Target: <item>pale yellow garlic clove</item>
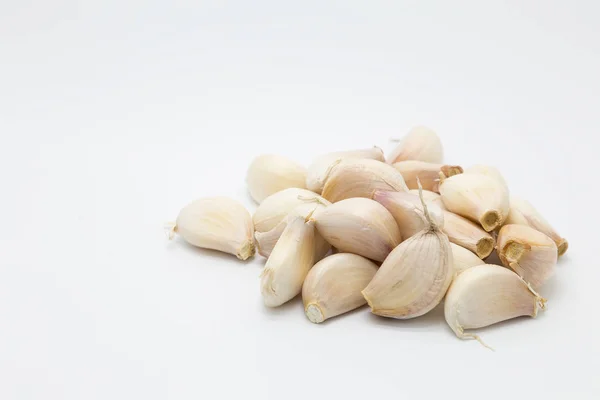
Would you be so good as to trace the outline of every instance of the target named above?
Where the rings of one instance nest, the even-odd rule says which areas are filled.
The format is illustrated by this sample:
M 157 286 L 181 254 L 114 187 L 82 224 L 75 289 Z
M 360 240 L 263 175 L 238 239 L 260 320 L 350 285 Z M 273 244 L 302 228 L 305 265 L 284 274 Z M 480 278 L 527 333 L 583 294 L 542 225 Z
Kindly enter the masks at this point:
M 483 174 L 468 174 L 464 173 L 444 179 L 440 185 L 440 193 L 447 210 L 468 218 L 480 224 L 488 232 L 500 227 L 504 222 L 508 215 L 509 207 L 509 198 L 508 189 L 497 181 Z
M 553 240 L 544 234 L 528 226 L 522 225 L 510 224 L 502 227 L 498 234 L 496 248 L 501 261 L 506 267 L 510 267 L 527 282 L 531 284 L 536 289 L 543 285 L 554 273 L 558 256 L 556 244 Z
M 480 265 L 484 263 L 477 255 L 463 247 L 453 243 L 450 244 L 452 251 L 455 276 L 456 276 L 468 269 L 475 266 Z
M 254 231 L 251 216 L 244 206 L 235 200 L 225 197 L 211 197 L 197 200 L 187 205 L 180 211 L 175 224 L 172 224 L 170 238 L 175 233 L 179 234 L 184 240 L 193 245 L 198 247 L 216 250 L 236 255 L 240 260 L 245 260 L 254 255 L 255 251 L 253 235 Z
M 269 154 L 256 157 L 251 163 L 248 170 L 246 180 L 251 197 L 257 202 L 260 203 L 269 196 L 287 188 L 305 188 L 306 176 L 306 168 L 299 164 L 282 156 Z
M 487 165 L 478 164 L 465 169 L 463 173 L 474 174 L 482 174 L 491 178 L 495 180 L 499 183 L 506 187 L 508 187 L 507 183 L 503 176 L 497 168 L 493 166 Z
M 445 298 L 444 310 L 447 323 L 459 338 L 466 339 L 470 338 L 479 340 L 483 344 L 477 335 L 470 333 L 464 333 L 465 329 L 476 329 L 521 316 L 536 317 L 539 309 L 545 309 L 545 299 L 541 298 L 530 286 L 511 270 L 495 265 L 485 264 L 470 268 L 463 272 L 455 278 Z
M 488 257 L 494 249 L 495 243 L 493 236 L 483 230 L 480 226 L 465 218 L 448 211 L 444 211 L 444 221 L 443 232 L 448 235 L 450 241 L 471 251 L 477 255 L 481 259 Z
M 427 228 L 406 240 L 394 249 L 385 260 L 371 282 L 362 292 L 373 313 L 381 316 L 402 319 L 414 318 L 423 315 L 431 310 L 441 302 L 454 276 L 454 270 L 452 252 L 448 238 L 432 221 L 427 208 L 423 199 L 425 216 L 430 224 Z
M 326 205 L 330 204 L 329 202 L 313 192 L 305 189 L 293 188 L 288 188 L 274 194 L 265 199 L 258 207 L 253 216 L 254 228 L 256 232 L 266 232 L 274 228 L 293 210 L 297 207 L 304 204 L 313 204 L 317 203 Z
M 384 206 L 393 216 L 399 228 L 402 238 L 406 239 L 427 228 L 429 224 L 424 215 L 423 208 L 419 196 L 411 193 L 403 192 L 375 191 L 373 199 Z M 444 218 L 442 210 L 434 204 L 429 204 L 429 210 L 430 214 L 435 224 L 441 228 L 444 224 Z
M 385 207 L 373 200 L 364 198 L 351 198 L 332 204 L 313 216 L 318 231 L 329 243 L 340 251 L 357 254 L 378 261 L 383 261 L 394 247 L 402 241 L 399 229 L 393 217 Z
M 418 188 L 417 181 L 417 177 L 420 181 L 423 189 L 438 193 L 439 189 L 440 175 L 445 178 L 463 173 L 462 167 L 453 165 L 446 165 L 413 160 L 408 160 L 395 163 L 393 165 L 402 175 L 406 184 L 409 189 L 413 190 Z
M 333 167 L 339 160 L 364 159 L 371 159 L 384 162 L 385 158 L 382 150 L 378 147 L 371 147 L 373 148 L 346 151 L 334 152 L 317 157 L 309 167 L 307 171 L 306 180 L 306 188 L 319 194 L 323 191 L 324 184 Z
M 319 323 L 325 320 L 353 310 L 367 303 L 361 292 L 369 283 L 377 271 L 377 265 L 365 258 L 358 255 L 347 253 L 339 253 L 327 257 L 316 264 L 310 271 L 304 282 L 302 292 L 303 301 L 307 318 L 314 323 Z
M 309 271 L 314 266 L 314 226 L 312 221 L 307 221 L 301 217 L 297 217 L 289 222 L 268 259 L 261 275 L 261 292 L 265 306 L 277 307 L 292 299 L 301 292 L 303 283 Z
M 533 206 L 531 203 L 517 196 L 511 196 L 510 201 L 510 210 L 509 215 L 506 221 L 506 224 L 511 224 L 526 225 L 538 231 L 543 233 L 552 239 L 556 243 L 559 256 L 563 255 L 568 249 L 568 241 L 560 236 L 556 231 Z
M 397 162 L 409 160 L 416 160 L 433 163 L 441 163 L 443 160 L 443 148 L 440 140 L 437 134 L 432 130 L 421 125 L 410 130 L 408 134 L 401 139 L 400 142 L 387 158 L 388 163 L 392 164 Z
M 442 210 L 446 210 L 440 195 L 437 193 L 427 190 L 423 190 L 422 192 L 425 200 L 428 204 L 433 204 L 440 208 Z M 419 196 L 419 190 L 417 189 L 412 189 L 408 191 L 410 192 L 409 193 Z
M 372 198 L 373 194 L 376 190 L 401 191 L 409 191 L 401 174 L 394 168 L 390 165 L 379 161 L 367 159 L 353 160 L 339 161 L 332 169 L 325 183 L 322 194 L 324 198 L 334 203 L 344 199 L 361 197 L 366 198 Z

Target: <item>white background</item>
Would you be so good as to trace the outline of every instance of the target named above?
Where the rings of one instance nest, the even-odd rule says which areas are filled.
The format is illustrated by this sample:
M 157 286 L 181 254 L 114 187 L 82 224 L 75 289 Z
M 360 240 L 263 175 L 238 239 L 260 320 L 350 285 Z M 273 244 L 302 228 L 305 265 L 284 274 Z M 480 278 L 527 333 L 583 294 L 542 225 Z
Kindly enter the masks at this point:
M 0 1 L 0 222 L 0 399 L 356 399 L 485 398 L 596 399 L 600 398 L 598 292 L 597 136 L 600 129 L 600 54 L 599 7 L 596 1 L 143 1 Z M 307 322 L 299 299 L 275 311 L 263 308 L 259 291 L 260 256 L 245 264 L 227 255 L 192 248 L 179 239 L 168 243 L 161 228 L 189 201 L 205 195 L 232 195 L 254 210 L 243 183 L 247 165 L 258 153 L 275 152 L 307 164 L 318 153 L 379 145 L 390 151 L 389 137 L 399 137 L 415 124 L 426 124 L 440 133 L 449 163 L 488 163 L 500 167 L 513 191 L 531 200 L 571 243 L 554 279 L 540 291 L 548 298 L 548 310 L 536 319 L 523 318 L 478 331 L 497 352 L 486 350 L 476 342 L 456 339 L 438 309 L 419 320 L 398 321 L 374 317 L 366 308 L 317 326 Z

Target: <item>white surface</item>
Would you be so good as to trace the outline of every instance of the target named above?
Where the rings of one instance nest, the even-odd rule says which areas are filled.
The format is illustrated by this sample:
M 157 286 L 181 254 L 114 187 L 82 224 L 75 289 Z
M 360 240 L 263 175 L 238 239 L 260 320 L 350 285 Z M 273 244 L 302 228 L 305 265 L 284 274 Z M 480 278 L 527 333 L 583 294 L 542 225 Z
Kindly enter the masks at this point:
M 0 399 L 150 399 L 486 398 L 596 399 L 600 398 L 597 293 L 600 275 L 597 263 L 596 163 L 600 82 L 599 6 L 597 2 L 522 1 L 284 2 L 77 2 L 39 1 L 0 3 L 0 156 L 2 228 L 0 234 Z M 535 203 L 572 245 L 553 279 L 541 292 L 549 299 L 548 310 L 537 319 L 522 319 L 478 331 L 497 352 L 455 338 L 438 311 L 410 322 L 376 318 L 365 309 L 318 326 L 306 320 L 299 300 L 274 311 L 263 308 L 259 292 L 260 256 L 247 264 L 225 255 L 193 249 L 178 240 L 168 243 L 161 228 L 186 203 L 199 196 L 230 195 L 253 207 L 244 187 L 245 168 L 255 154 L 274 151 L 306 163 L 317 153 L 375 145 L 386 146 L 389 136 L 400 136 L 416 123 L 429 125 L 441 134 L 448 161 L 465 165 L 485 162 L 500 166 L 512 189 Z

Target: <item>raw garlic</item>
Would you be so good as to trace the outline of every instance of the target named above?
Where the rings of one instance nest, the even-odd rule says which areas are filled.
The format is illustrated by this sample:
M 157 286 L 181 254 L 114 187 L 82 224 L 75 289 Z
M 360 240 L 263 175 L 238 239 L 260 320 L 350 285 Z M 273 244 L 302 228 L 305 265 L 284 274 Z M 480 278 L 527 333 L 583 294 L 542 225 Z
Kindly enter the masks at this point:
M 453 258 L 454 271 L 456 276 L 468 269 L 475 266 L 485 264 L 477 255 L 463 247 L 453 243 L 450 244 L 452 250 Z
M 440 208 L 442 210 L 446 210 L 440 195 L 439 194 L 428 190 L 423 190 L 422 193 L 425 200 L 428 204 L 433 204 Z M 412 189 L 408 192 L 417 196 L 419 196 L 419 190 L 417 189 Z
M 500 259 L 503 265 L 512 269 L 527 282 L 531 284 L 533 288 L 538 288 L 544 284 L 554 273 L 558 255 L 556 244 L 553 240 L 544 234 L 528 226 L 522 225 L 510 224 L 502 227 L 498 235 L 496 248 Z
M 495 180 L 499 183 L 508 188 L 506 181 L 500 172 L 496 167 L 485 165 L 478 164 L 465 169 L 463 173 L 474 174 L 482 174 L 491 178 Z
M 365 258 L 358 255 L 347 253 L 339 253 L 327 257 L 316 264 L 310 271 L 303 284 L 302 294 L 306 317 L 313 323 L 319 323 L 325 320 L 353 310 L 367 303 L 361 292 L 369 283 L 377 271 L 377 265 Z
M 261 292 L 265 306 L 277 307 L 292 299 L 301 292 L 303 283 L 309 271 L 314 266 L 314 227 L 313 222 L 301 217 L 295 217 L 287 226 L 279 239 L 266 263 L 261 275 Z
M 439 193 L 439 188 L 440 176 L 446 178 L 463 173 L 463 169 L 459 166 L 438 164 L 414 160 L 408 160 L 395 163 L 393 165 L 402 175 L 408 188 L 413 190 L 418 189 L 417 180 L 418 177 L 424 189 L 438 193 Z
M 444 211 L 444 221 L 443 232 L 448 235 L 450 241 L 469 250 L 477 255 L 481 259 L 488 257 L 494 249 L 495 241 L 491 235 L 483 230 L 480 226 L 465 218 L 448 211 Z
M 443 148 L 440 140 L 437 134 L 431 129 L 422 126 L 418 126 L 411 129 L 408 134 L 401 139 L 400 142 L 387 158 L 388 163 L 392 164 L 397 162 L 409 160 L 415 160 L 433 163 L 442 163 L 443 159 Z
M 385 207 L 373 200 L 364 198 L 351 198 L 334 203 L 313 216 L 318 231 L 329 243 L 340 251 L 357 254 L 378 261 L 382 261 L 387 257 L 391 250 L 401 242 L 401 234 L 394 218 Z
M 401 191 L 409 191 L 401 174 L 394 168 L 390 165 L 379 161 L 367 159 L 353 160 L 339 161 L 332 169 L 325 183 L 322 194 L 323 197 L 333 203 L 346 199 L 361 197 L 370 199 L 376 190 Z
M 240 260 L 245 260 L 255 254 L 254 240 L 253 235 L 254 231 L 251 216 L 244 206 L 238 202 L 227 197 L 212 197 L 199 199 L 185 206 L 180 212 L 175 223 L 170 226 L 169 238 L 172 238 L 176 232 L 187 242 L 195 246 L 219 251 L 236 255 Z
M 279 155 L 266 154 L 256 157 L 251 163 L 248 170 L 246 180 L 251 197 L 257 202 L 260 203 L 266 198 L 282 190 L 289 188 L 305 188 L 306 176 L 306 168 L 295 162 Z

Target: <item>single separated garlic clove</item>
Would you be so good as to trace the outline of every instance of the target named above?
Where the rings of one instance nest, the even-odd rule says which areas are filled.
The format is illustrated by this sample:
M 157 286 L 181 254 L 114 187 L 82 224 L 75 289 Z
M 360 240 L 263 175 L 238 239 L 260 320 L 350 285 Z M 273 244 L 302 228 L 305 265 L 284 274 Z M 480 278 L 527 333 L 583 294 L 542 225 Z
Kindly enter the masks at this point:
M 409 160 L 415 160 L 433 163 L 442 163 L 443 159 L 443 148 L 440 140 L 437 134 L 431 129 L 422 126 L 418 126 L 411 129 L 408 134 L 401 139 L 400 142 L 387 158 L 388 163 L 393 164 L 397 162 Z
M 510 196 L 510 210 L 509 215 L 505 223 L 510 224 L 526 225 L 548 236 L 556 243 L 558 251 L 558 256 L 562 256 L 568 249 L 568 241 L 560 236 L 556 231 L 533 206 L 531 203 L 517 196 Z
M 440 195 L 437 193 L 427 190 L 423 190 L 422 193 L 425 200 L 428 204 L 433 204 L 440 208 L 442 210 L 446 210 Z M 417 189 L 412 189 L 408 191 L 410 192 L 409 193 L 419 196 L 419 190 Z
M 474 174 L 482 174 L 491 178 L 495 180 L 499 183 L 508 188 L 506 181 L 500 172 L 496 167 L 488 165 L 484 165 L 478 164 L 465 169 L 463 173 Z
M 539 288 L 553 275 L 558 256 L 556 244 L 553 240 L 544 234 L 528 226 L 522 225 L 510 224 L 502 227 L 499 232 L 497 239 L 497 244 L 496 248 L 500 259 L 503 265 L 512 269 L 527 282 L 531 284 L 533 288 Z
M 484 263 L 477 255 L 463 247 L 453 243 L 450 244 L 452 251 L 453 257 L 453 261 L 455 276 L 457 276 L 461 273 L 470 268 Z
M 372 198 L 373 193 L 377 190 L 400 191 L 409 191 L 402 176 L 396 169 L 389 165 L 379 161 L 366 159 L 352 160 L 340 161 L 333 167 L 326 181 L 322 194 L 323 197 L 333 203 L 344 199 L 361 197 L 366 198 Z
M 385 207 L 373 200 L 364 198 L 351 198 L 334 203 L 313 216 L 317 230 L 330 244 L 342 252 L 354 253 L 378 261 L 382 261 L 387 257 L 391 250 L 401 242 L 401 235 L 398 227 L 393 217 Z
M 393 165 L 402 175 L 408 188 L 411 189 L 418 189 L 417 180 L 418 177 L 424 189 L 435 192 L 439 192 L 440 175 L 445 178 L 463 173 L 463 169 L 459 166 L 438 164 L 414 160 L 408 160 L 395 163 Z
M 454 270 L 452 252 L 448 238 L 433 221 L 429 214 L 427 205 L 421 195 L 425 216 L 429 224 L 427 228 L 406 240 L 396 247 L 385 260 L 371 282 L 362 292 L 374 314 L 382 316 L 403 319 L 415 318 L 428 312 L 441 302 L 454 276 Z
M 325 208 L 323 204 L 307 202 L 296 207 L 274 228 L 266 232 L 255 232 L 256 246 L 259 254 L 264 257 L 268 258 L 276 244 L 289 222 L 299 216 L 305 218 L 311 215 L 317 214 L 321 210 Z M 331 248 L 330 244 L 317 232 L 315 232 L 315 262 L 320 260 L 328 253 Z
M 393 216 L 398 226 L 402 238 L 406 239 L 416 234 L 429 226 L 428 222 L 424 216 L 423 209 L 419 196 L 411 193 L 403 192 L 375 191 L 373 199 L 384 206 Z M 430 214 L 435 223 L 439 227 L 443 227 L 444 223 L 444 217 L 441 209 L 433 204 L 429 204 L 429 210 Z
M 265 199 L 258 207 L 253 216 L 254 228 L 256 232 L 266 232 L 274 228 L 293 210 L 297 207 L 303 204 L 320 204 L 327 205 L 332 204 L 320 196 L 309 190 L 296 188 L 288 188 L 274 194 Z
M 261 292 L 265 306 L 277 307 L 292 299 L 301 292 L 303 283 L 309 271 L 314 266 L 314 225 L 312 221 L 307 221 L 301 217 L 297 217 L 289 222 L 274 248 L 267 262 L 261 275 Z
M 236 255 L 240 260 L 245 260 L 254 255 L 255 251 L 253 235 L 254 231 L 251 216 L 244 206 L 235 200 L 225 197 L 211 197 L 197 200 L 184 207 L 180 212 L 175 223 L 172 227 L 170 238 L 176 233 L 189 243 L 198 247 L 216 250 Z
M 477 335 L 463 332 L 466 329 L 476 329 L 521 316 L 537 317 L 538 309 L 545 309 L 545 299 L 541 298 L 530 286 L 511 270 L 495 265 L 485 264 L 472 267 L 463 272 L 455 278 L 447 293 L 444 306 L 445 318 L 448 324 L 458 337 L 462 339 L 473 338 L 483 343 Z
M 493 230 L 501 226 L 508 215 L 509 207 L 509 199 L 508 188 L 502 185 L 497 181 L 483 174 L 471 174 L 463 173 L 443 180 L 440 185 L 440 193 L 447 210 L 455 213 L 479 223 L 488 232 Z
M 314 323 L 319 323 L 325 320 L 353 310 L 367 303 L 361 292 L 369 283 L 377 271 L 377 265 L 365 258 L 354 254 L 346 253 L 339 253 L 327 257 L 314 265 L 305 279 L 302 290 L 303 301 L 307 318 Z
M 473 252 L 481 259 L 488 257 L 494 249 L 495 243 L 493 236 L 483 230 L 480 226 L 465 218 L 448 211 L 444 211 L 444 225 L 442 230 L 449 238 L 450 242 L 454 243 L 467 249 Z
M 266 154 L 256 157 L 251 163 L 248 170 L 246 180 L 251 197 L 257 202 L 260 203 L 269 196 L 287 188 L 305 188 L 306 176 L 306 168 L 295 162 L 279 155 Z
M 307 171 L 306 180 L 306 188 L 319 194 L 322 193 L 325 182 L 333 167 L 339 160 L 362 159 L 371 159 L 384 162 L 385 158 L 382 150 L 378 147 L 372 147 L 372 148 L 356 150 L 344 151 L 330 153 L 317 157 L 309 167 Z

